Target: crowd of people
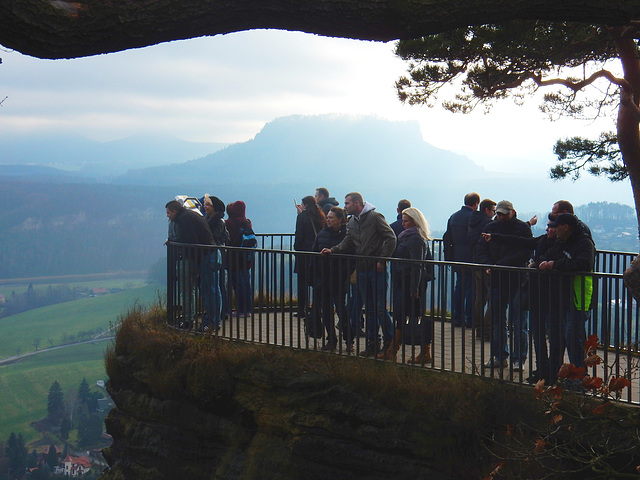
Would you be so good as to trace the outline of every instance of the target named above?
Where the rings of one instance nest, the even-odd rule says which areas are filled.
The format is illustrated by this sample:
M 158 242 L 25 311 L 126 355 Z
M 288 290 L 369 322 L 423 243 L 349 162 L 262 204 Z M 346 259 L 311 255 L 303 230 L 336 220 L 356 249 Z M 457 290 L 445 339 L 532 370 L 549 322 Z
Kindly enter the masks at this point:
M 250 271 L 253 266 L 253 252 L 232 250 L 223 255 L 219 249 L 212 248 L 203 253 L 190 249 L 182 250 L 176 260 L 176 275 L 181 284 L 180 288 L 182 311 L 182 328 L 189 328 L 195 325 L 196 304 L 196 288 L 198 280 L 205 313 L 203 320 L 198 329 L 203 332 L 216 331 L 220 328 L 222 318 L 231 315 L 250 317 L 253 309 L 253 293 Z M 206 195 L 198 201 L 204 211 L 200 213 L 186 206 L 178 200 L 169 201 L 165 206 L 166 214 L 169 219 L 168 241 L 177 243 L 219 246 L 255 247 L 257 243 L 251 221 L 246 218 L 246 207 L 244 201 L 236 201 L 225 206 L 228 218 L 224 221 L 225 205 L 218 197 Z M 234 290 L 236 308 L 232 311 L 228 301 L 229 297 L 227 290 L 229 286 Z
M 498 370 L 511 364 L 514 371 L 522 370 L 528 355 L 529 333 L 533 338 L 537 366 L 530 379 L 554 382 L 566 351 L 572 364 L 584 367 L 583 351 L 593 288 L 590 272 L 595 266 L 595 247 L 589 228 L 575 216 L 571 203 L 562 199 L 553 205 L 544 235 L 534 238 L 530 227 L 538 222 L 536 216 L 525 222 L 519 219 L 511 201 L 482 200 L 474 191 L 464 196 L 464 205 L 449 218 L 443 240 L 445 260 L 450 261 L 455 279 L 450 316 L 454 326 L 474 329 L 477 336 L 491 343 L 491 357 L 484 367 Z M 294 247 L 297 279 L 297 306 L 295 315 L 304 322 L 307 335 L 325 339 L 322 350 L 334 351 L 342 338 L 348 352 L 354 351 L 355 338 L 363 335 L 367 341 L 360 355 L 393 360 L 403 344 L 420 345 L 420 352 L 409 361 L 422 364 L 431 362 L 432 318 L 426 314 L 427 285 L 435 277 L 429 245 L 430 233 L 426 217 L 405 198 L 398 202 L 396 220 L 391 223 L 357 192 L 347 193 L 342 209 L 326 188 L 317 188 L 314 196 L 305 196 L 297 207 Z M 199 278 L 205 313 L 200 329 L 217 331 L 224 315 L 250 316 L 252 311 L 251 253 L 234 249 L 223 256 L 218 249 L 211 249 L 198 260 L 184 253 L 177 261 L 178 276 L 186 280 L 182 289 L 183 321 L 194 322 L 195 279 Z M 189 244 L 247 246 L 254 235 L 242 200 L 226 205 L 217 197 L 206 195 L 201 200 L 204 217 L 174 200 L 166 203 L 170 241 Z M 235 311 L 228 304 L 227 284 L 235 293 Z M 392 305 L 391 314 L 386 303 L 390 280 Z M 527 271 L 501 267 L 529 267 Z M 390 268 L 384 258 L 394 258 Z M 555 271 L 571 275 L 553 275 Z
M 522 371 L 528 355 L 528 334 L 532 333 L 536 359 L 536 369 L 528 379 L 533 382 L 543 379 L 548 383 L 555 382 L 566 351 L 570 362 L 577 367 L 584 366 L 585 324 L 589 321 L 593 288 L 592 277 L 583 273 L 593 271 L 595 263 L 595 247 L 589 227 L 575 216 L 572 204 L 564 199 L 554 203 L 549 214 L 545 234 L 534 238 L 530 227 L 538 221 L 536 216 L 526 222 L 519 220 L 512 202 L 504 200 L 496 203 L 488 198 L 481 201 L 478 193 L 470 193 L 465 196 L 463 208 L 450 217 L 444 239 L 445 260 L 461 263 L 452 269 L 456 275 L 452 311 L 452 323 L 475 329 L 478 336 L 491 342 L 491 358 L 484 366 L 488 368 L 507 368 L 509 360 L 514 371 Z M 495 266 L 483 269 L 471 269 L 464 266 L 465 262 Z M 495 267 L 529 267 L 531 274 Z

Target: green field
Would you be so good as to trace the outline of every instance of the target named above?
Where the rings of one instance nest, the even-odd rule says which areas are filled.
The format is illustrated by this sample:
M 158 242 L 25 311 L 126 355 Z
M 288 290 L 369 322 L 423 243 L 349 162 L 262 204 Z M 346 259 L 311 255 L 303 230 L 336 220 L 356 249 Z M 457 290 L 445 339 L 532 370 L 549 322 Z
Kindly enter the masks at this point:
M 116 278 L 91 281 L 58 282 L 33 283 L 33 288 L 37 291 L 44 291 L 50 286 L 67 285 L 70 289 L 77 286 L 91 289 L 98 288 L 114 289 L 112 288 L 126 289 L 139 288 L 144 286 L 146 279 L 140 278 L 127 279 Z M 0 284 L 0 293 L 8 299 L 13 291 L 17 295 L 27 292 L 29 283 L 16 283 L 14 284 Z
M 96 381 L 106 379 L 103 354 L 110 341 L 105 341 L 94 344 L 86 344 L 67 347 L 26 357 L 18 362 L 0 367 L 0 441 L 6 441 L 11 432 L 22 433 L 27 442 L 38 439 L 40 435 L 29 424 L 46 416 L 47 410 L 47 396 L 52 383 L 57 380 L 60 384 L 64 392 L 77 389 L 82 379 L 86 378 L 92 390 L 96 389 Z
M 117 293 L 78 300 L 32 310 L 19 314 L 0 319 L 0 359 L 6 358 L 36 350 L 35 346 L 36 340 L 40 339 L 38 350 L 65 343 L 72 337 L 77 337 L 79 332 L 98 331 L 105 331 L 115 324 L 119 316 L 125 313 L 137 303 L 143 306 L 149 305 L 157 296 L 157 286 L 146 286 Z

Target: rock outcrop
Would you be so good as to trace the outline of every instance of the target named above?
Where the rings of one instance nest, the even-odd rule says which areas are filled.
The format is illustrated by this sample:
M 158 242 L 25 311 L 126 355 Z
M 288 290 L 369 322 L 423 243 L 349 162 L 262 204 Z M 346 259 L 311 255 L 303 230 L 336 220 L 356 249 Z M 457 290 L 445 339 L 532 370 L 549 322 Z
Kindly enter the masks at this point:
M 114 347 L 107 353 L 108 389 L 116 405 L 105 422 L 114 442 L 105 454 L 111 468 L 101 476 L 101 480 L 122 479 L 323 479 L 445 479 L 478 478 L 481 471 L 488 472 L 493 461 L 482 446 L 482 435 L 488 435 L 505 400 L 495 396 L 498 389 L 478 378 L 463 378 L 363 359 L 234 343 L 211 337 L 197 338 L 168 330 L 160 315 L 154 322 L 148 319 L 126 320 L 118 333 Z

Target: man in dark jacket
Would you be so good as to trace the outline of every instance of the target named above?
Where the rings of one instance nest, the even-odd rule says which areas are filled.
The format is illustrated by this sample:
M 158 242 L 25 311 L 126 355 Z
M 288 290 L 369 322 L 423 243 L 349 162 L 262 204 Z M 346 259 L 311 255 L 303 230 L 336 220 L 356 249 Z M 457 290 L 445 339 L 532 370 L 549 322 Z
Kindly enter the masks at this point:
M 526 313 L 521 307 L 521 287 L 526 279 L 520 273 L 497 269 L 487 269 L 490 279 L 490 292 L 489 296 L 492 333 L 491 344 L 491 359 L 484 365 L 488 368 L 506 368 L 509 355 L 507 351 L 507 333 L 506 310 L 508 305 L 514 342 L 511 351 L 511 359 L 514 370 L 521 370 L 528 351 Z M 526 267 L 532 254 L 531 249 L 512 243 L 485 242 L 481 241 L 477 245 L 475 252 L 477 261 L 481 264 Z M 530 225 L 516 218 L 516 212 L 511 202 L 503 200 L 496 205 L 497 219 L 487 224 L 483 233 L 494 233 L 532 238 Z
M 447 229 L 443 237 L 445 260 L 472 263 L 472 251 L 470 247 L 468 235 L 469 223 L 472 213 L 476 211 L 480 201 L 480 196 L 473 192 L 467 194 L 464 199 L 464 204 L 460 210 L 451 215 L 447 224 Z M 454 267 L 453 271 L 456 276 L 452 306 L 452 323 L 457 326 L 464 325 L 471 328 L 472 323 L 473 298 L 472 275 L 471 270 L 460 267 Z
M 588 275 L 573 275 L 551 276 L 550 301 L 556 308 L 552 309 L 557 315 L 551 315 L 549 329 L 549 344 L 550 384 L 556 381 L 558 371 L 563 362 L 565 348 L 569 357 L 569 362 L 578 367 L 584 367 L 584 344 L 586 340 L 585 323 L 589 320 L 593 288 L 593 278 Z M 575 272 L 592 272 L 595 264 L 595 246 L 593 240 L 584 231 L 578 219 L 572 214 L 565 213 L 558 215 L 549 225 L 555 228 L 558 239 L 552 260 L 542 261 L 538 266 L 541 271 Z
M 488 277 L 483 270 L 475 270 L 473 272 L 474 299 L 473 312 L 473 324 L 476 331 L 476 337 L 490 340 L 490 317 L 484 318 L 485 306 L 488 300 L 488 292 L 489 286 Z M 481 234 L 487 224 L 491 222 L 495 216 L 496 202 L 490 199 L 485 199 L 480 202 L 479 211 L 474 211 L 469 219 L 468 238 L 468 242 L 471 250 L 474 263 L 480 263 L 475 257 L 475 249 L 480 239 L 481 241 Z
M 371 257 L 371 259 L 359 259 L 356 264 L 358 289 L 365 303 L 366 311 L 366 323 L 367 347 L 360 355 L 365 356 L 376 356 L 379 350 L 377 336 L 378 326 L 382 327 L 385 351 L 393 341 L 394 329 L 391 317 L 386 307 L 386 301 L 389 275 L 385 261 L 380 257 L 391 257 L 396 247 L 396 239 L 395 235 L 382 214 L 378 213 L 373 205 L 364 201 L 360 193 L 353 192 L 345 195 L 345 211 L 352 216 L 347 225 L 347 234 L 343 241 L 330 249 L 326 248 L 320 252 L 324 254 L 337 253 L 348 253 Z
M 333 206 L 338 206 L 339 202 L 333 197 L 330 198 L 328 188 L 321 187 L 316 189 L 315 196 L 314 196 L 317 204 L 323 211 L 325 217 Z
M 181 295 L 183 317 L 180 328 L 192 328 L 194 319 L 196 307 L 196 291 L 198 271 L 202 264 L 203 256 L 205 252 L 188 246 L 180 246 L 177 252 L 177 272 L 178 290 Z M 165 204 L 166 214 L 170 221 L 170 240 L 178 243 L 189 244 L 212 245 L 213 239 L 210 229 L 202 215 L 194 211 L 185 208 L 180 202 L 174 200 Z
M 404 229 L 402 222 L 402 211 L 407 208 L 411 208 L 411 203 L 408 199 L 403 199 L 398 202 L 397 209 L 397 217 L 396 221 L 392 222 L 390 225 L 396 236 L 397 237 Z

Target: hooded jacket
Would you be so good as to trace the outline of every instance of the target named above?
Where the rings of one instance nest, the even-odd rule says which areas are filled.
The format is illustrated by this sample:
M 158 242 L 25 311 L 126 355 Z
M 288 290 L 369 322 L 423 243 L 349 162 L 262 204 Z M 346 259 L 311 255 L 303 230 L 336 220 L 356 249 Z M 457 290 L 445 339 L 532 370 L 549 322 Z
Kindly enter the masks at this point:
M 365 201 L 362 212 L 358 216 L 352 215 L 347 225 L 347 234 L 343 241 L 330 249 L 335 253 L 349 253 L 359 255 L 377 257 L 391 257 L 396 248 L 396 236 L 386 221 L 383 215 L 377 212 L 372 204 Z M 358 269 L 371 269 L 375 268 L 375 262 L 369 261 L 365 262 L 358 260 Z

